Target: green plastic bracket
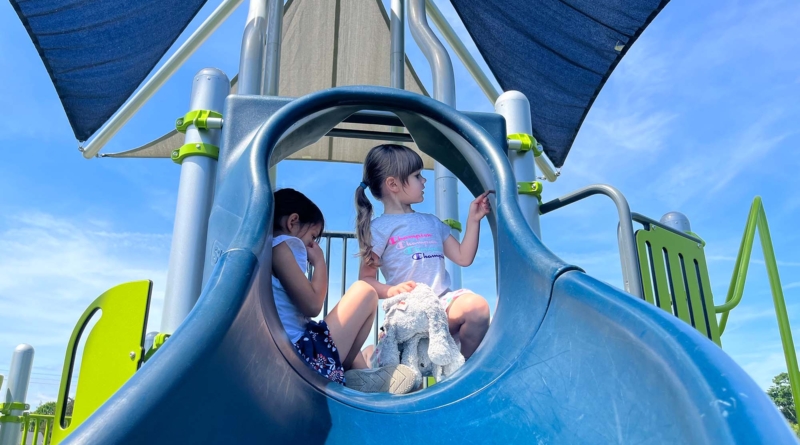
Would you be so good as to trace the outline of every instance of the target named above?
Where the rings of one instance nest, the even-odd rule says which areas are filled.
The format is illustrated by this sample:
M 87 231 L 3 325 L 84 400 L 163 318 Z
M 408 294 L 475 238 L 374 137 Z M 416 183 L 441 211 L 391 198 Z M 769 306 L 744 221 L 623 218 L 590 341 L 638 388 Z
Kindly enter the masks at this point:
M 520 142 L 520 147 L 515 150 L 517 151 L 524 152 L 532 150 L 536 150 L 537 142 L 535 138 L 531 135 L 523 133 L 515 133 L 507 136 L 507 140 L 515 140 Z
M 153 346 L 157 349 L 161 347 L 171 335 L 166 333 L 160 333 L 155 337 Z
M 176 128 L 178 132 L 184 133 L 190 125 L 194 125 L 198 129 L 208 129 L 207 122 L 208 118 L 221 118 L 222 116 L 220 113 L 209 110 L 194 110 L 189 112 L 183 117 L 176 119 Z
M 67 349 L 56 406 L 51 445 L 59 443 L 110 398 L 138 369 L 142 362 L 144 335 L 152 286 L 151 281 L 143 280 L 119 285 L 105 292 L 91 303 L 81 316 L 72 333 Z M 78 382 L 71 422 L 66 426 L 66 406 L 75 364 L 78 345 L 82 337 L 86 338 L 78 376 Z M 90 321 L 100 315 L 91 332 L 84 332 Z
M 172 152 L 171 158 L 175 163 L 180 164 L 186 157 L 193 156 L 206 156 L 214 159 L 218 159 L 219 151 L 218 147 L 210 144 L 202 143 L 189 143 L 184 145 L 179 149 Z
M 462 231 L 462 227 L 461 223 L 455 220 L 451 219 L 446 219 L 442 221 L 443 223 L 460 232 Z
M 22 416 L 0 415 L 0 424 L 7 423 L 23 423 L 24 419 L 24 416 L 23 416 Z
M 170 334 L 162 333 L 158 333 L 154 339 L 153 344 L 149 350 L 148 350 L 143 359 L 145 362 L 151 358 L 155 353 L 166 341 L 170 336 Z
M 27 404 L 20 402 L 13 402 L 11 403 L 0 403 L 0 414 L 7 415 L 13 410 L 20 410 L 27 411 L 31 407 Z
M 517 182 L 518 190 L 518 194 L 525 195 L 532 195 L 536 196 L 541 204 L 541 195 L 543 188 L 542 183 L 538 181 L 534 181 L 530 182 Z
M 507 140 L 512 140 L 519 141 L 521 147 L 511 150 L 515 150 L 521 152 L 533 151 L 534 156 L 537 157 L 541 156 L 543 152 L 541 146 L 533 136 L 523 133 L 518 133 L 514 134 L 507 135 Z
M 9 414 L 13 410 L 18 410 L 27 411 L 31 407 L 27 404 L 20 402 L 13 402 L 11 403 L 0 403 L 0 424 L 5 423 L 22 423 L 24 420 L 24 414 L 21 416 L 15 416 Z

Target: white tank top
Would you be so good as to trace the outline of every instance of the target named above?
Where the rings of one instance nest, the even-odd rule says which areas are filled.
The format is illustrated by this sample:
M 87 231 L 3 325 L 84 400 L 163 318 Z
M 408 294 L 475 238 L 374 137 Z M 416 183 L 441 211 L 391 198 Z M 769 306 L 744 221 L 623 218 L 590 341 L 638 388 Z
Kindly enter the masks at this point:
M 292 343 L 297 342 L 303 335 L 309 319 L 302 314 L 298 308 L 294 305 L 280 281 L 273 275 L 272 280 L 273 293 L 278 315 Z M 273 248 L 282 243 L 285 242 L 292 252 L 296 260 L 298 265 L 305 275 L 307 272 L 307 251 L 305 246 L 302 241 L 298 238 L 287 235 L 280 235 L 273 238 L 272 246 Z

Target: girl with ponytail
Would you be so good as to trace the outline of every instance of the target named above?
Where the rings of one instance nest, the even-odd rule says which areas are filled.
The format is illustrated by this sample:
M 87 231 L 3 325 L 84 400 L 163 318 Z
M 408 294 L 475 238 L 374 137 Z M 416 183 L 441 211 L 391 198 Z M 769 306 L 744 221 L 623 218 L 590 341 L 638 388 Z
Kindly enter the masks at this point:
M 383 299 L 413 290 L 418 282 L 431 287 L 439 298 L 448 315 L 449 328 L 452 335 L 461 341 L 461 353 L 468 359 L 479 345 L 489 327 L 489 306 L 484 298 L 466 289 L 450 289 L 450 277 L 445 268 L 445 257 L 463 267 L 471 265 L 477 252 L 480 220 L 489 213 L 488 191 L 471 202 L 464 238 L 460 244 L 451 234 L 451 228 L 433 215 L 415 212 L 410 205 L 422 202 L 426 180 L 422 175 L 423 162 L 420 156 L 408 147 L 392 144 L 383 144 L 372 148 L 365 159 L 362 180 L 355 192 L 357 219 L 356 233 L 359 241 L 361 261 L 360 278 L 377 290 L 378 298 Z M 384 206 L 384 214 L 373 219 L 373 208 L 366 194 L 367 188 Z M 386 284 L 380 283 L 376 277 L 379 268 L 386 280 Z

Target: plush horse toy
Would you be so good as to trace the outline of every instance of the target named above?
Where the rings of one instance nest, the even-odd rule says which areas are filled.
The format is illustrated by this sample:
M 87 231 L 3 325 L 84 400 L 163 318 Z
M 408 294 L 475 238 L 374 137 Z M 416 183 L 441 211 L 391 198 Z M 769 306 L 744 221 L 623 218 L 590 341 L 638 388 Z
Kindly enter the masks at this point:
M 414 369 L 417 374 L 416 386 L 420 384 L 423 376 L 433 376 L 439 381 L 456 371 L 465 361 L 460 352 L 460 346 L 449 333 L 447 316 L 438 298 L 427 285 L 419 284 L 411 292 L 403 293 L 385 300 L 383 306 L 386 315 L 382 329 L 382 333 L 372 358 L 373 367 L 404 364 Z

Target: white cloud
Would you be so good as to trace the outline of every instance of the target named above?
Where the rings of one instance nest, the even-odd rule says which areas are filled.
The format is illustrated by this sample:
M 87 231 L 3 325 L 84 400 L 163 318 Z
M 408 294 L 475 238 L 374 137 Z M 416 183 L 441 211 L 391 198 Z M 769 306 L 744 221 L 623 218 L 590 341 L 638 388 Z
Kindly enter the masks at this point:
M 58 387 L 56 382 L 61 371 L 66 344 L 78 318 L 88 305 L 104 291 L 118 284 L 134 280 L 149 279 L 154 282 L 148 330 L 157 330 L 159 325 L 171 235 L 113 231 L 113 225 L 105 222 L 85 222 L 43 213 L 28 213 L 2 218 L 0 222 L 0 342 L 0 372 L 7 370 L 12 350 L 18 343 L 28 343 L 35 347 L 34 376 L 29 393 L 52 400 Z

